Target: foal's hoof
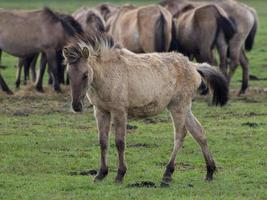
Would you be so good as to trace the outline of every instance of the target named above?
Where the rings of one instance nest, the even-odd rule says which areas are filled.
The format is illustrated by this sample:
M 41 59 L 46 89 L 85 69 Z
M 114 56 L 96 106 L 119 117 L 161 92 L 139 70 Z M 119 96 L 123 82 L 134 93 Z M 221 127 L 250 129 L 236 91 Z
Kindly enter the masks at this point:
M 212 178 L 214 177 L 210 176 L 207 175 L 205 179 L 205 181 L 210 182 L 214 179 Z
M 120 184 L 124 183 L 123 182 L 123 180 L 124 178 L 120 176 L 116 176 L 115 181 L 115 183 Z
M 121 169 L 118 169 L 117 175 L 115 179 L 115 182 L 119 184 L 121 184 L 123 181 L 124 177 L 126 173 L 127 168 L 125 167 Z
M 165 188 L 170 186 L 170 183 L 161 181 L 160 186 L 160 187 Z
M 95 182 L 102 181 L 108 174 L 108 169 L 100 169 L 96 176 L 95 176 L 94 180 Z
M 213 180 L 213 176 L 216 171 L 216 166 L 214 162 L 211 166 L 207 166 L 207 172 L 205 180 L 209 182 Z
M 170 181 L 171 183 L 172 179 L 171 177 L 163 177 L 163 178 L 160 185 L 162 187 L 169 187 L 170 185 Z

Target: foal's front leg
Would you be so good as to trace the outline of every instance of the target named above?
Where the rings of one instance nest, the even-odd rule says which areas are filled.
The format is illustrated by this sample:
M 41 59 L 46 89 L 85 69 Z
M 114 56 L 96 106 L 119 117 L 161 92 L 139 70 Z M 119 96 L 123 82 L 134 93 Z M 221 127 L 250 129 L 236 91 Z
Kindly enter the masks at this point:
M 112 113 L 113 115 L 113 121 L 115 129 L 115 142 L 118 153 L 119 164 L 118 167 L 117 175 L 115 179 L 116 182 L 118 183 L 122 183 L 123 181 L 124 176 L 126 172 L 127 168 L 125 160 L 124 149 L 125 151 L 125 137 L 126 131 L 127 117 L 127 113 L 123 112 L 115 112 L 117 113 Z
M 110 128 L 110 113 L 103 111 L 97 108 L 95 108 L 95 116 L 97 123 L 99 135 L 99 140 L 101 152 L 100 167 L 99 171 L 95 178 L 95 181 L 101 180 L 105 178 L 108 173 L 107 159 L 108 143 L 108 136 Z

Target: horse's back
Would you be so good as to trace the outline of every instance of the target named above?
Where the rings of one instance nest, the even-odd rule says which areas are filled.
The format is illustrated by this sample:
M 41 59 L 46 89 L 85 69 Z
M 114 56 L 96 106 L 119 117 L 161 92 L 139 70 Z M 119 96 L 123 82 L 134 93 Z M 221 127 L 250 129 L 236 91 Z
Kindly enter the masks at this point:
M 130 110 L 139 114 L 150 115 L 157 114 L 160 112 L 174 99 L 181 98 L 178 96 L 189 96 L 197 90 L 196 86 L 199 81 L 196 76 L 196 71 L 187 58 L 178 53 L 164 53 L 160 54 L 156 53 L 150 54 L 140 54 L 131 59 L 127 58 L 125 66 L 127 66 L 128 76 L 128 98 Z

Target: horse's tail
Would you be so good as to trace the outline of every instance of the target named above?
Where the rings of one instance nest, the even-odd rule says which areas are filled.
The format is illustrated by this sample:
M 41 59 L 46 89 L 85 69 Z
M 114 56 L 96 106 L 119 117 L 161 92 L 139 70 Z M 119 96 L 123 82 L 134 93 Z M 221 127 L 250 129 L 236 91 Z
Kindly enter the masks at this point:
M 228 16 L 223 9 L 217 6 L 213 5 L 218 14 L 217 21 L 217 26 L 219 30 L 218 31 L 222 30 L 223 34 L 224 33 L 226 41 L 228 42 L 234 35 L 236 33 L 237 27 L 234 20 L 229 17 Z
M 164 52 L 169 50 L 167 49 L 166 48 L 166 44 L 165 42 L 167 38 L 166 37 L 166 31 L 167 21 L 165 19 L 164 15 L 161 10 L 160 13 L 160 14 L 155 23 L 155 27 L 154 31 L 155 35 L 154 39 L 155 49 L 156 52 Z
M 226 104 L 228 100 L 228 92 L 229 94 L 228 84 L 226 79 L 222 73 L 211 66 L 205 63 L 197 65 L 197 71 L 198 71 L 202 78 L 201 84 L 200 85 L 198 89 L 201 95 L 206 95 L 208 92 L 210 88 L 213 92 L 212 104 L 217 106 L 218 105 L 222 106 Z
M 171 30 L 172 34 L 171 34 L 172 36 L 170 46 L 169 52 L 170 51 L 179 51 L 179 43 L 178 43 L 179 41 L 177 35 L 177 33 L 175 21 L 176 20 L 172 19 L 172 32 Z
M 250 10 L 253 15 L 254 19 L 254 23 L 252 28 L 249 33 L 248 37 L 246 39 L 245 44 L 245 48 L 248 52 L 249 51 L 253 48 L 254 42 L 258 27 L 258 19 L 256 11 L 253 9 Z

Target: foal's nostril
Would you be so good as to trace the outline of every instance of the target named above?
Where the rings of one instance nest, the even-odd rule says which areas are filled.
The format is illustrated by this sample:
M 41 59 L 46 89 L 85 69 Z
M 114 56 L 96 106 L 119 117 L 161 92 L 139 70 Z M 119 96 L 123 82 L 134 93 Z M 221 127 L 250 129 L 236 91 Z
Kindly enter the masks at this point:
M 72 105 L 73 110 L 76 112 L 81 112 L 82 110 L 82 103 L 80 102 L 73 102 Z

